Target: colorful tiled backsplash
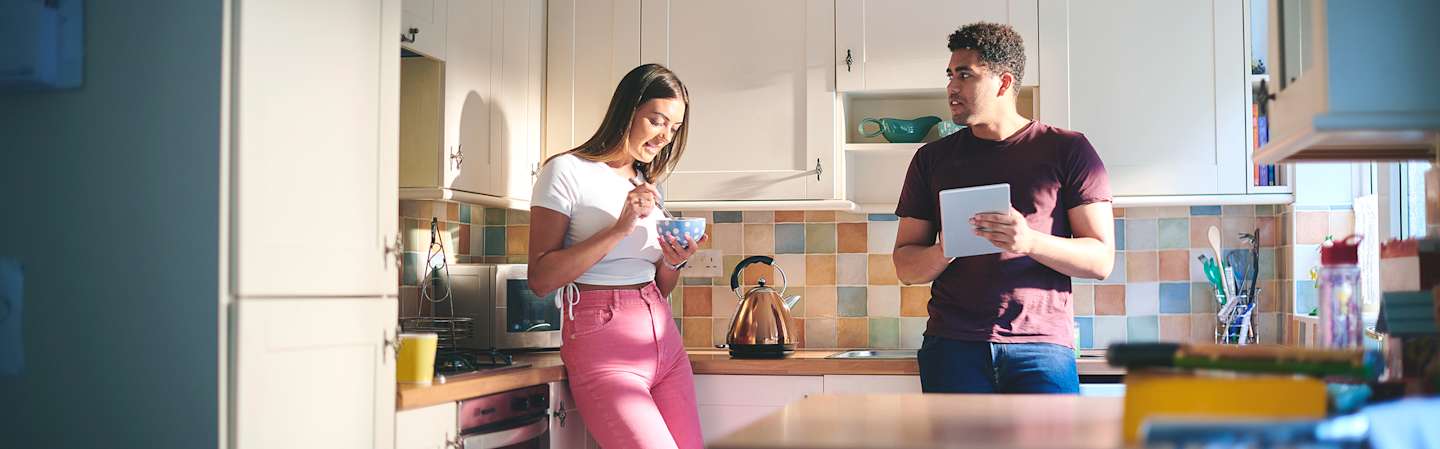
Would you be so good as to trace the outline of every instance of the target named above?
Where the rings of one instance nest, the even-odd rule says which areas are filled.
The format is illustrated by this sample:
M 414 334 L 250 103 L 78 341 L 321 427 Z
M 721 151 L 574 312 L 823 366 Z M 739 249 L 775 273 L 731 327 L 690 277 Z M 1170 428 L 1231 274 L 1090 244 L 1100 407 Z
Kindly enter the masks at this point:
M 704 348 L 722 342 L 738 300 L 728 287 L 729 272 L 744 256 L 771 255 L 787 276 L 791 292 L 803 298 L 794 308 L 802 348 L 918 348 L 928 318 L 929 285 L 905 286 L 898 283 L 890 255 L 898 225 L 895 215 L 815 211 L 686 211 L 682 215 L 707 217 L 709 239 L 701 249 L 719 250 L 725 272 L 722 277 L 686 277 L 671 296 L 673 308 L 687 346 Z M 1116 209 L 1117 259 L 1111 277 L 1102 281 L 1076 280 L 1073 304 L 1082 348 L 1101 348 L 1118 341 L 1212 341 L 1217 303 L 1196 257 L 1210 252 L 1206 232 L 1211 225 L 1220 228 L 1226 250 L 1244 247 L 1235 235 L 1261 229 L 1261 264 L 1258 327 L 1261 342 L 1282 342 L 1281 312 L 1288 306 L 1288 284 L 1277 269 L 1277 250 L 1286 231 L 1281 220 L 1282 208 L 1277 206 L 1198 206 Z M 414 284 L 428 239 L 430 216 L 437 216 L 452 262 L 526 262 L 529 212 L 492 209 L 450 202 L 401 201 L 402 228 L 407 236 L 405 283 Z M 747 285 L 761 277 L 776 283 L 779 277 L 765 267 L 753 265 L 744 272 Z

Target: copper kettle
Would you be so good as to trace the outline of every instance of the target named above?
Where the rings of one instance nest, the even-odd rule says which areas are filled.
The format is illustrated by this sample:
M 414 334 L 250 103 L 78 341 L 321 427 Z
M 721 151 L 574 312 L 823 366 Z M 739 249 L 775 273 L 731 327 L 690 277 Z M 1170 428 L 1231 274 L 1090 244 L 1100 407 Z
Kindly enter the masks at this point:
M 787 282 L 783 271 L 767 256 L 752 256 L 739 262 L 732 273 L 730 283 L 733 291 L 740 300 L 739 306 L 731 322 L 726 339 L 730 354 L 735 358 L 782 358 L 794 351 L 796 344 L 795 326 L 789 311 L 799 300 L 799 296 L 784 297 Z M 740 288 L 740 276 L 744 268 L 753 263 L 762 263 L 773 266 L 782 279 L 782 286 L 779 292 L 767 285 L 764 278 L 759 279 L 758 285 L 742 295 Z

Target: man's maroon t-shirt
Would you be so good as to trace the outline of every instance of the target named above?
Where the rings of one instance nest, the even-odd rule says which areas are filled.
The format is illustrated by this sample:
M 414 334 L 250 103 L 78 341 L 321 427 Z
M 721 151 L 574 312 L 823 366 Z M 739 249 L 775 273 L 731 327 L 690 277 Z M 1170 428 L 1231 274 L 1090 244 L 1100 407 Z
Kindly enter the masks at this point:
M 1034 122 L 1001 142 L 976 138 L 968 128 L 921 147 L 911 161 L 896 209 L 897 216 L 926 220 L 941 228 L 938 192 L 948 189 L 1002 183 L 1010 184 L 1011 205 L 1025 217 L 1030 229 L 1063 237 L 1073 237 L 1067 211 L 1080 205 L 1112 200 L 1105 166 L 1083 134 Z M 1010 343 L 1044 342 L 1073 347 L 1071 278 L 1050 268 L 1029 257 L 1005 252 L 954 259 L 932 284 L 932 298 L 928 307 L 930 316 L 925 335 L 959 340 Z M 968 222 L 958 233 L 971 233 Z

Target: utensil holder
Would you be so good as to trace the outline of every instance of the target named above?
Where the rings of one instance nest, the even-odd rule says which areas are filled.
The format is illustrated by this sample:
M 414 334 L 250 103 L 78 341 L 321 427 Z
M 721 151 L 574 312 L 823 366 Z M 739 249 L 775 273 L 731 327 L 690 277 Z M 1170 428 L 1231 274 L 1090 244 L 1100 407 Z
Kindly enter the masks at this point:
M 1222 306 L 1217 315 L 1214 334 L 1214 343 L 1219 344 L 1244 345 L 1256 344 L 1259 339 L 1254 324 L 1254 310 L 1257 304 L 1250 296 L 1249 292 L 1241 292 L 1228 298 L 1226 305 Z M 1257 288 L 1254 295 L 1258 297 L 1260 290 Z

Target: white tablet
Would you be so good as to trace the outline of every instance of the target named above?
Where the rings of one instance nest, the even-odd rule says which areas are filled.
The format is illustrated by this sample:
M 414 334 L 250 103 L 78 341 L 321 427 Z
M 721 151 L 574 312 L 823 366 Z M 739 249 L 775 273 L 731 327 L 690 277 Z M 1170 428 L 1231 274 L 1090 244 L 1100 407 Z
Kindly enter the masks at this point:
M 983 238 L 973 234 L 974 226 L 969 223 L 970 218 L 979 213 L 1007 213 L 1010 208 L 1010 184 L 1003 183 L 988 185 L 944 190 L 939 193 L 942 228 L 944 232 L 944 257 L 962 257 L 999 253 L 1002 251 Z

